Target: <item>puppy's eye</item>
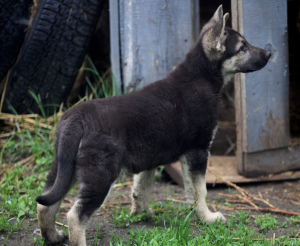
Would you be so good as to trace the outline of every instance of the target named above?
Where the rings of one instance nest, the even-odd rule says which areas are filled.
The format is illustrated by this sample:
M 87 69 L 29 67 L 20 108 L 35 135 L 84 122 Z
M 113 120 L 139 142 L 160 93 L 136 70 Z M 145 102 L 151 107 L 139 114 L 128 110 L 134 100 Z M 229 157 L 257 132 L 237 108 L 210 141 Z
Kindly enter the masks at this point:
M 240 47 L 239 51 L 241 51 L 246 52 L 248 48 L 247 47 L 245 43 L 244 45 Z

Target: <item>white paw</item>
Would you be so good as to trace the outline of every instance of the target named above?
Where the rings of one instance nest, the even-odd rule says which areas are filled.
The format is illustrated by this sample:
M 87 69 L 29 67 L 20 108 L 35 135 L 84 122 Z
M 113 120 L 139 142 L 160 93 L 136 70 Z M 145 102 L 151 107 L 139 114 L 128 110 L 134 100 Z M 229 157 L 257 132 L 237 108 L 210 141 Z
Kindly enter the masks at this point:
M 139 213 L 145 212 L 147 209 L 147 204 L 143 201 L 138 201 L 133 199 L 132 203 L 131 212 L 134 216 L 135 215 Z
M 139 213 L 146 212 L 146 207 L 145 209 L 143 205 L 143 207 L 139 206 L 132 206 L 131 210 L 131 214 L 136 215 Z
M 205 222 L 210 223 L 215 222 L 217 220 L 223 222 L 221 223 L 226 223 L 226 219 L 221 212 L 219 212 L 211 213 L 213 212 L 206 214 L 204 218 L 204 220 Z
M 66 237 L 64 233 L 65 232 L 61 230 L 59 231 L 56 230 L 52 233 L 48 233 L 48 235 L 44 235 L 42 232 L 42 234 L 47 242 L 52 244 L 56 244 L 64 241 Z
M 57 230 L 57 234 L 56 239 L 60 242 L 64 241 L 66 237 L 64 231 L 63 230 L 59 230 L 58 232 Z

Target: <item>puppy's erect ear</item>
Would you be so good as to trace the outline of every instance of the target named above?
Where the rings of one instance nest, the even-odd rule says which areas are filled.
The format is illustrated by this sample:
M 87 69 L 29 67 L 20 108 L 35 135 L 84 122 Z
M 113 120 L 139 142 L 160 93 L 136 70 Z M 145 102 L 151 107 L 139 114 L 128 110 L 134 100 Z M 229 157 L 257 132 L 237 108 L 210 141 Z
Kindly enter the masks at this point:
M 218 59 L 222 56 L 226 49 L 225 45 L 226 35 L 227 35 L 225 31 L 224 31 L 227 19 L 228 19 L 229 15 L 227 12 L 224 16 L 219 16 L 223 12 L 219 10 L 221 6 L 220 6 L 214 15 L 212 19 L 208 22 L 208 27 L 204 26 L 205 30 L 204 36 L 202 38 L 202 42 L 203 48 L 207 57 L 211 60 Z M 216 22 L 217 18 L 219 20 Z
M 223 13 L 223 8 L 221 4 L 216 11 L 211 19 L 205 24 L 200 33 L 200 35 L 206 31 L 211 28 L 215 25 L 222 19 Z
M 216 39 L 218 40 L 216 47 L 217 51 L 224 52 L 225 50 L 224 42 L 226 38 L 225 32 L 224 31 L 227 19 L 228 19 L 229 15 L 227 12 L 223 17 L 223 19 L 221 23 L 219 24 L 222 25 L 220 36 Z

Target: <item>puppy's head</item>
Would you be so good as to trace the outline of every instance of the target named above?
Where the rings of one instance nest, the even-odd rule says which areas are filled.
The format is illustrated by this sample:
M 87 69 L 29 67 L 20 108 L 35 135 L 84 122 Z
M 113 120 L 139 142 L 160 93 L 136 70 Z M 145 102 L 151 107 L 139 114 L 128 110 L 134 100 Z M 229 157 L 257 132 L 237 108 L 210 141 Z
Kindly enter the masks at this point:
M 229 80 L 234 74 L 240 72 L 245 73 L 258 70 L 264 67 L 267 63 L 271 55 L 271 53 L 267 51 L 249 44 L 241 34 L 228 27 L 225 27 L 229 14 L 227 13 L 223 16 L 223 9 L 221 5 L 207 24 L 202 28 L 200 35 L 200 41 L 206 57 L 212 62 L 220 64 L 225 80 Z

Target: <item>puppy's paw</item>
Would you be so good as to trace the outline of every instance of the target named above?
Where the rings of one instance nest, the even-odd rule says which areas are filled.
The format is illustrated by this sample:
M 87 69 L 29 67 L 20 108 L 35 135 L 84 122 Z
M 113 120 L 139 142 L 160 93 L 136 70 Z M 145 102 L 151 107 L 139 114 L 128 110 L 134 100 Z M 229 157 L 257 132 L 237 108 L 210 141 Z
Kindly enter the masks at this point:
M 146 212 L 146 209 L 144 209 L 140 207 L 136 206 L 132 206 L 131 209 L 131 214 L 136 215 L 139 213 Z
M 64 231 L 60 230 L 58 231 L 56 230 L 51 233 L 47 233 L 49 234 L 47 236 L 43 234 L 42 234 L 45 239 L 45 241 L 51 244 L 56 244 L 62 242 L 66 239 L 66 237 L 64 233 Z
M 211 223 L 216 221 L 217 220 L 221 221 L 222 223 L 226 223 L 226 219 L 221 212 L 214 212 L 216 213 L 211 212 L 207 214 L 206 214 L 204 218 L 204 221 L 208 223 Z
M 139 213 L 146 212 L 147 208 L 147 205 L 143 202 L 133 200 L 131 209 L 131 213 L 134 215 L 138 214 Z

